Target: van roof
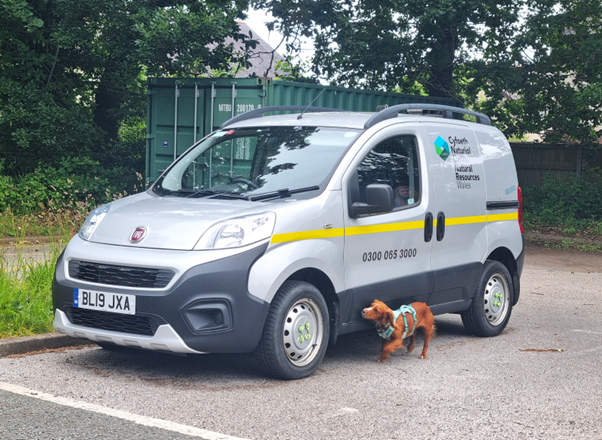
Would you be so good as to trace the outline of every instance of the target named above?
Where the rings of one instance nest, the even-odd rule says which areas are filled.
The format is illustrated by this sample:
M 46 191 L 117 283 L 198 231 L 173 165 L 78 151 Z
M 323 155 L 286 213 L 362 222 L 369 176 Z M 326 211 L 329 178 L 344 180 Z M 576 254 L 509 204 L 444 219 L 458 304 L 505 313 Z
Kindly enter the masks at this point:
M 433 104 L 416 103 L 418 104 L 402 104 L 385 108 L 376 113 L 343 111 L 338 109 L 317 107 L 287 106 L 265 107 L 240 114 L 223 123 L 220 128 L 234 126 L 238 127 L 251 125 L 255 126 L 282 125 L 289 126 L 302 125 L 342 127 L 348 128 L 367 129 L 385 120 L 399 117 L 401 112 L 408 112 L 403 117 L 422 116 L 437 117 L 447 119 L 454 119 L 486 125 L 491 125 L 491 119 L 486 115 L 458 107 Z M 290 112 L 285 115 L 263 117 L 264 114 L 271 112 Z M 465 120 L 466 116 L 472 117 L 475 121 Z M 251 124 L 242 122 L 252 120 Z
M 248 119 L 231 124 L 223 125 L 222 128 L 226 127 L 254 126 L 258 127 L 279 125 L 284 126 L 308 126 L 337 127 L 359 129 L 363 129 L 366 122 L 374 114 L 363 112 L 347 112 L 341 111 L 339 112 L 319 113 L 309 112 L 303 114 L 301 119 L 298 118 L 300 114 L 275 115 Z

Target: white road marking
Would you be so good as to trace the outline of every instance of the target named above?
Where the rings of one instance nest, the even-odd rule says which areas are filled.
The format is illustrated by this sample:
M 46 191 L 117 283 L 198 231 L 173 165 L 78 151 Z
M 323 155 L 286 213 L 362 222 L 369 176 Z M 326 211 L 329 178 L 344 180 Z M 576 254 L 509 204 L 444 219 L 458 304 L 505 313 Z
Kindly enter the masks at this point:
M 138 415 L 85 402 L 78 401 L 41 392 L 35 391 L 19 386 L 0 382 L 0 389 L 17 394 L 36 398 L 54 403 L 71 407 L 90 411 L 119 418 L 137 423 L 146 426 L 159 428 L 188 435 L 202 438 L 208 440 L 248 440 L 189 426 L 145 416 Z

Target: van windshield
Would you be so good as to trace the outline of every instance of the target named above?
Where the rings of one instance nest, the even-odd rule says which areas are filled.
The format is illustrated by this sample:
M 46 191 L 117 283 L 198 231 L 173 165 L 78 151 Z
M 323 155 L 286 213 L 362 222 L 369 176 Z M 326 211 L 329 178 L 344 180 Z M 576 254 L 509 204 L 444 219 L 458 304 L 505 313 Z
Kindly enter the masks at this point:
M 273 192 L 283 194 L 302 189 L 315 194 L 314 190 L 323 189 L 346 150 L 360 134 L 360 130 L 317 127 L 279 127 L 243 128 L 217 131 L 179 158 L 166 173 L 158 179 L 152 190 L 159 195 L 169 195 L 185 197 L 213 197 L 218 195 L 255 200 L 269 198 L 260 196 Z

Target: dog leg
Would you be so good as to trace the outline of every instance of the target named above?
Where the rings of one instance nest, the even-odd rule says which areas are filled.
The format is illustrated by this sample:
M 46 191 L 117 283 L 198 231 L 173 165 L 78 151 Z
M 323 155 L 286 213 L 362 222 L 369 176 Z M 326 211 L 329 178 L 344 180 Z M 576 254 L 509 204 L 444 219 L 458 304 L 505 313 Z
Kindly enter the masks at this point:
M 414 332 L 410 337 L 410 342 L 408 347 L 407 350 L 408 353 L 412 353 L 415 347 L 416 334 Z
M 386 361 L 389 359 L 390 353 L 386 351 L 383 351 L 381 355 L 377 360 L 377 362 L 381 363 Z
M 377 362 L 385 362 L 389 357 L 389 352 L 386 351 L 386 347 L 389 341 L 388 341 L 385 339 L 383 339 L 382 342 L 382 350 L 381 355 L 377 360 Z
M 422 352 L 420 356 L 418 357 L 421 359 L 426 359 L 427 357 L 427 352 L 430 340 L 431 340 L 434 335 L 434 327 L 432 323 L 430 323 L 430 326 L 425 326 L 424 329 L 424 344 Z
M 403 347 L 403 340 L 401 339 L 397 339 L 389 341 L 383 341 L 383 349 L 381 355 L 377 360 L 377 362 L 384 362 L 389 359 L 390 354 L 397 350 L 399 348 Z

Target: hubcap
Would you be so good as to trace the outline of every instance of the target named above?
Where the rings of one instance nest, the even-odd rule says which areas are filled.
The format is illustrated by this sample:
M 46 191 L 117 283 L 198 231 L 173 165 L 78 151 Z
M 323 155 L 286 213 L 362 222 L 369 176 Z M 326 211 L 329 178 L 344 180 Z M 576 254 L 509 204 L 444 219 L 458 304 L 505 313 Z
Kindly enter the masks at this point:
M 283 334 L 283 340 L 285 351 L 291 363 L 300 367 L 309 364 L 317 355 L 321 346 L 324 332 L 323 321 L 323 317 L 317 304 L 312 300 L 307 297 L 298 301 L 292 306 L 287 314 L 284 325 Z
M 508 311 L 509 303 L 509 286 L 505 278 L 500 274 L 495 274 L 490 277 L 487 283 L 484 294 L 484 307 L 485 315 L 491 325 L 499 325 L 504 319 Z

